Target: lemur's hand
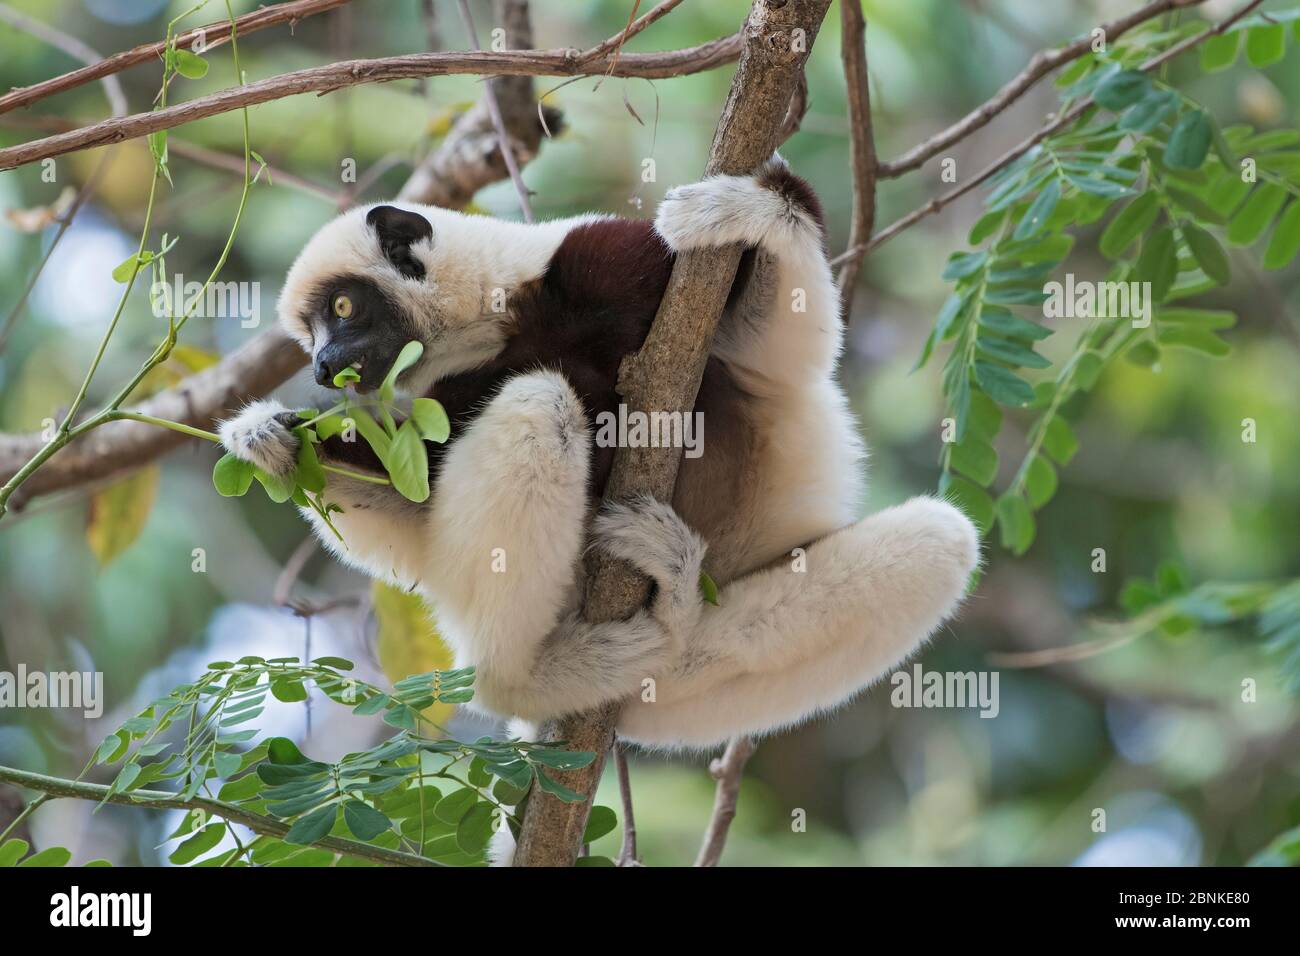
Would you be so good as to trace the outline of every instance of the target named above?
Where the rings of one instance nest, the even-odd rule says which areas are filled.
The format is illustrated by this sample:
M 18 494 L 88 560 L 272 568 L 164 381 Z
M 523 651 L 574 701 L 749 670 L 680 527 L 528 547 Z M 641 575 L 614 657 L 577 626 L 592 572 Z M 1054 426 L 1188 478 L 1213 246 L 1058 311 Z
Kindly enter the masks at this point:
M 596 546 L 629 563 L 655 582 L 658 591 L 651 606 L 651 612 L 663 629 L 673 651 L 680 650 L 680 643 L 695 624 L 702 609 L 702 602 L 699 586 L 702 562 L 706 551 L 706 544 L 681 518 L 672 507 L 645 495 L 625 504 L 605 504 L 595 519 L 593 529 Z
M 251 403 L 236 416 L 220 423 L 218 431 L 222 444 L 231 453 L 275 476 L 286 476 L 294 470 L 298 453 L 299 439 L 290 429 L 300 421 L 297 414 L 287 409 L 278 401 L 264 400 Z

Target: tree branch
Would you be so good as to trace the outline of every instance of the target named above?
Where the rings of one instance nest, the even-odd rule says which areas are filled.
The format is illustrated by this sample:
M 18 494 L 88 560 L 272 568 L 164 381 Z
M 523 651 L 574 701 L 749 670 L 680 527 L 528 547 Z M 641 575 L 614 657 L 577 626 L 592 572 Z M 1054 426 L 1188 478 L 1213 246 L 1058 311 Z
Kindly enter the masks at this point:
M 615 764 L 623 813 L 623 838 L 616 864 L 621 867 L 633 867 L 643 865 L 638 861 L 637 838 L 626 746 L 620 741 L 616 741 L 614 747 Z
M 614 60 L 607 55 L 587 60 L 577 50 L 515 50 L 500 52 L 433 52 L 383 58 L 344 61 L 282 74 L 222 91 L 169 107 L 111 120 L 0 150 L 0 171 L 75 151 L 119 142 L 238 109 L 309 92 L 325 93 L 356 85 L 451 74 L 478 74 L 528 76 L 557 76 L 612 75 L 633 77 L 668 78 L 709 70 L 734 60 L 740 50 L 740 36 L 734 35 L 689 48 L 655 53 L 623 54 Z
M 951 126 L 928 139 L 892 161 L 879 163 L 879 175 L 883 178 L 896 178 L 919 167 L 931 158 L 985 126 L 1017 101 L 1043 78 L 1060 67 L 1088 53 L 1093 45 L 1093 35 L 1089 34 L 1063 47 L 1036 53 L 1024 69 L 986 102 Z M 1175 9 L 1197 5 L 1206 0 L 1155 0 L 1138 10 L 1101 26 L 1108 44 L 1142 23 Z
M 231 822 L 241 824 L 262 835 L 281 838 L 289 831 L 290 825 L 213 798 L 199 797 L 187 800 L 176 794 L 151 789 L 111 794 L 109 786 L 68 780 L 0 765 L 0 781 L 56 796 L 147 808 L 201 810 Z M 440 867 L 445 864 L 403 851 L 391 850 L 339 837 L 328 836 L 311 845 L 350 856 L 369 860 L 391 866 Z
M 853 206 L 853 213 L 848 244 L 853 253 L 844 261 L 837 278 L 843 322 L 850 321 L 853 296 L 868 242 L 874 229 L 876 210 L 877 159 L 870 99 L 869 76 L 865 47 L 865 24 L 859 0 L 841 0 L 842 60 L 849 108 Z
M 749 173 L 770 156 L 777 142 L 799 75 L 831 0 L 755 0 L 741 34 L 744 48 L 712 144 L 705 175 Z M 688 412 L 693 407 L 716 325 L 738 268 L 741 248 L 731 246 L 680 253 L 656 317 L 642 349 L 624 359 L 619 376 L 618 392 L 631 409 Z M 595 752 L 598 758 L 584 769 L 563 774 L 567 785 L 587 795 L 585 801 L 569 804 L 535 790 L 528 801 L 515 859 L 516 866 L 566 866 L 574 863 L 621 705 L 615 703 L 590 713 L 574 715 L 550 723 L 543 732 L 552 739 L 564 739 L 572 749 Z M 646 602 L 649 583 L 632 569 L 593 551 L 588 559 L 584 617 L 593 623 L 626 618 Z M 616 454 L 605 494 L 609 500 L 625 500 L 642 493 L 671 501 L 681 456 L 681 449 L 621 448 Z
M 31 104 L 45 98 L 113 75 L 137 64 L 155 61 L 165 52 L 165 41 L 144 44 L 98 61 L 85 67 L 30 86 L 14 89 L 0 97 L 0 114 Z M 304 18 L 342 5 L 350 0 L 296 0 L 258 9 L 235 19 L 237 34 L 241 38 L 252 32 L 285 22 L 291 25 Z M 229 41 L 231 23 L 227 20 L 208 24 L 177 36 L 175 41 L 177 49 L 190 49 L 199 36 L 203 36 L 206 50 L 210 50 Z
M 698 856 L 695 863 L 696 867 L 714 867 L 719 862 L 736 810 L 741 779 L 745 765 L 757 748 L 753 738 L 743 736 L 731 739 L 721 757 L 711 762 L 710 773 L 717 782 L 713 812 Z
M 1096 104 L 1090 95 L 1049 122 L 1034 134 L 998 158 L 965 183 L 934 199 L 893 223 L 875 235 L 866 246 L 866 252 L 871 252 L 900 233 L 923 219 L 940 211 L 962 196 L 976 188 L 1050 136 L 1070 125 Z M 1174 45 L 1140 65 L 1139 70 L 1149 72 L 1214 36 L 1222 34 L 1226 29 L 1246 16 L 1264 1 L 1250 0 L 1244 6 L 1217 24 Z M 850 248 L 838 261 L 858 251 Z

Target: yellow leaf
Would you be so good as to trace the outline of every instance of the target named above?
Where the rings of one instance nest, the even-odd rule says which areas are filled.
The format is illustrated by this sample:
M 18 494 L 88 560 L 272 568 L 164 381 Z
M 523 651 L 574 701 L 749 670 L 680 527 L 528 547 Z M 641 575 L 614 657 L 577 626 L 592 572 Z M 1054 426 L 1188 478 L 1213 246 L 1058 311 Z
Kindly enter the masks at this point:
M 105 567 L 133 543 L 146 525 L 156 497 L 160 468 L 154 465 L 142 469 L 98 492 L 91 497 L 87 523 L 87 542 L 101 567 Z
M 216 364 L 220 357 L 215 353 L 204 350 L 191 345 L 181 344 L 175 344 L 170 354 L 169 359 L 178 363 L 191 373 L 201 371 Z
M 390 681 L 395 682 L 409 676 L 434 670 L 446 670 L 452 667 L 452 654 L 439 637 L 432 613 L 419 595 L 376 581 L 372 587 L 372 605 L 378 625 L 377 650 L 380 666 Z M 444 724 L 453 711 L 455 705 L 435 703 L 423 712 L 425 717 L 438 724 Z

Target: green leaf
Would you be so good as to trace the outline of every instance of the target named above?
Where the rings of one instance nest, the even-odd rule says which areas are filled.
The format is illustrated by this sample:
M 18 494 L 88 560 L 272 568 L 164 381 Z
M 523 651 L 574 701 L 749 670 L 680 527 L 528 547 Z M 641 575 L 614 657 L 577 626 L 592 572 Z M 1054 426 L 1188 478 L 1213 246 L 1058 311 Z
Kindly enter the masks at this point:
M 1015 338 L 1033 341 L 1044 339 L 1052 335 L 1054 330 L 1019 317 L 1006 308 L 998 306 L 986 306 L 980 314 L 979 325 L 994 332 Z
M 443 406 L 437 400 L 428 398 L 418 398 L 413 401 L 411 417 L 423 439 L 437 443 L 445 443 L 450 435 L 450 422 Z
M 1286 24 L 1278 23 L 1252 27 L 1247 33 L 1246 54 L 1248 62 L 1256 68 L 1266 67 L 1283 59 L 1285 55 L 1286 39 Z
M 130 744 L 130 734 L 120 731 L 105 738 L 96 752 L 95 762 L 99 764 L 114 763 L 124 756 Z
M 311 763 L 291 739 L 284 737 L 274 737 L 267 740 L 267 756 L 271 763 L 279 765 L 303 765 Z
M 1198 265 L 1206 275 L 1220 285 L 1225 285 L 1230 281 L 1231 271 L 1227 255 L 1214 236 L 1205 230 L 1189 223 L 1184 223 L 1181 227 L 1182 235 Z
M 1096 383 L 1105 365 L 1105 359 L 1100 353 L 1094 350 L 1089 350 L 1079 355 L 1072 372 L 1074 381 L 1078 388 L 1083 391 L 1091 390 Z
M 995 505 L 1001 534 L 1001 544 L 1018 556 L 1024 554 L 1032 544 L 1036 531 L 1033 515 L 1025 499 L 1017 495 L 1007 494 L 1000 497 Z
M 188 79 L 200 79 L 208 73 L 209 63 L 202 57 L 186 49 L 173 49 L 175 71 Z
M 214 466 L 212 477 L 214 486 L 219 494 L 226 497 L 238 497 L 244 495 L 249 489 L 254 478 L 255 469 L 252 463 L 238 458 L 230 452 L 220 458 Z
M 1151 297 L 1154 302 L 1163 301 L 1177 279 L 1178 269 L 1176 242 L 1173 231 L 1168 228 L 1162 228 L 1151 236 L 1144 244 L 1136 265 L 1135 276 L 1138 281 L 1147 281 L 1151 283 Z
M 1264 183 L 1257 188 L 1229 223 L 1227 234 L 1228 241 L 1236 245 L 1249 246 L 1259 239 L 1285 203 L 1288 195 L 1285 189 L 1273 183 Z
M 1054 495 L 1058 486 L 1058 478 L 1055 470 L 1044 455 L 1036 455 L 1031 461 L 1026 472 L 1025 491 L 1030 507 L 1035 510 L 1044 506 Z
M 268 497 L 277 504 L 287 501 L 294 495 L 295 485 L 292 477 L 273 475 L 254 465 L 254 476 L 264 489 Z
M 16 838 L 7 840 L 0 848 L 0 868 L 6 868 L 14 866 L 26 853 L 30 845 L 25 841 Z
M 434 816 L 439 820 L 448 824 L 457 825 L 464 816 L 474 806 L 478 799 L 477 794 L 472 789 L 460 789 L 454 791 L 439 801 L 434 810 Z
M 1230 31 L 1207 39 L 1202 47 L 1200 57 L 1200 67 L 1207 72 L 1215 72 L 1227 69 L 1235 63 L 1239 52 L 1241 31 Z
M 359 373 L 355 368 L 348 366 L 336 373 L 333 379 L 333 385 L 337 388 L 344 388 L 349 384 L 355 383 L 360 381 L 361 377 Z
M 111 274 L 113 279 L 121 284 L 129 281 L 137 270 L 137 262 L 141 267 L 147 263 L 146 255 L 133 254 L 113 269 Z
M 428 459 L 421 436 L 416 426 L 411 420 L 407 420 L 398 428 L 385 463 L 388 469 L 394 488 L 410 501 L 423 502 L 429 498 Z
M 217 846 L 224 837 L 226 832 L 226 825 L 222 823 L 214 823 L 205 827 L 198 833 L 183 842 L 168 858 L 171 863 L 182 866 L 188 864 Z
M 1171 560 L 1163 560 L 1157 568 L 1156 575 L 1156 584 L 1163 597 L 1173 597 L 1188 591 L 1189 585 L 1185 571 L 1177 561 Z
M 968 434 L 961 443 L 953 447 L 949 461 L 954 470 L 970 478 L 980 485 L 986 487 L 992 483 L 996 477 L 998 466 L 998 455 L 992 445 L 987 442 Z
M 343 806 L 344 822 L 351 833 L 360 841 L 369 842 L 392 828 L 392 823 L 387 816 L 364 802 L 353 799 L 345 802 Z
M 494 808 L 490 803 L 479 801 L 461 818 L 457 825 L 455 836 L 457 844 L 463 852 L 473 855 L 481 853 L 489 843 L 493 830 L 492 824 Z
M 291 845 L 304 846 L 317 842 L 328 834 L 333 827 L 338 815 L 338 807 L 332 803 L 313 811 L 295 822 L 283 838 L 284 842 Z
M 992 525 L 994 516 L 994 503 L 990 495 L 983 489 L 964 478 L 946 472 L 942 477 L 939 486 L 940 494 L 964 512 L 984 535 Z
M 1164 156 L 1164 164 L 1172 169 L 1199 169 L 1205 160 L 1213 140 L 1213 127 L 1207 115 L 1198 108 L 1184 112 L 1176 124 L 1167 144 Z
M 1121 592 L 1119 600 L 1120 605 L 1131 615 L 1137 614 L 1161 602 L 1160 594 L 1152 584 L 1140 578 L 1128 581 Z
M 1154 223 L 1160 211 L 1159 197 L 1157 193 L 1150 191 L 1144 193 L 1125 206 L 1110 222 L 1102 234 L 1099 244 L 1100 251 L 1109 258 L 1119 258 L 1134 240 L 1148 230 Z
M 1033 399 L 1034 395 L 1032 387 L 1022 379 L 1005 368 L 988 362 L 977 360 L 974 364 L 976 379 L 980 386 L 991 398 L 1005 405 L 1018 407 L 1029 404 Z
M 1135 341 L 1124 353 L 1124 358 L 1132 364 L 1150 369 L 1155 367 L 1159 361 L 1162 353 L 1159 347 L 1153 342 L 1146 339 Z
M 981 335 L 977 340 L 977 353 L 986 357 L 1006 362 L 1016 367 L 1038 369 L 1050 367 L 1050 361 L 1032 350 L 1032 348 L 1012 340 Z
M 1039 194 L 1021 219 L 1012 237 L 1017 240 L 1026 240 L 1041 232 L 1057 206 L 1061 196 L 1060 180 L 1054 178 Z
M 967 435 L 973 435 L 990 442 L 995 438 L 1000 429 L 1003 417 L 1001 407 L 984 393 L 976 391 L 971 396 Z
M 582 840 L 586 844 L 590 844 L 615 829 L 617 825 L 617 816 L 612 808 L 601 805 L 592 807 L 587 823 Z
M 57 868 L 65 866 L 71 861 L 71 853 L 68 849 L 61 847 L 50 847 L 27 858 L 17 865 L 21 867 Z
M 325 490 L 326 475 L 320 463 L 313 444 L 308 438 L 306 429 L 300 427 L 293 430 L 299 438 L 296 467 L 293 478 L 297 486 L 310 492 L 318 494 Z
M 1162 325 L 1169 323 L 1180 325 L 1189 325 L 1211 330 L 1227 329 L 1235 325 L 1237 317 L 1233 312 L 1226 310 L 1217 310 L 1182 308 L 1168 308 L 1157 311 L 1157 322 Z
M 972 275 L 982 267 L 987 259 L 987 253 L 981 251 L 972 253 L 958 254 L 951 257 L 942 274 L 943 279 L 949 281 L 963 278 Z
M 1103 107 L 1114 112 L 1120 111 L 1134 104 L 1147 95 L 1151 88 L 1151 82 L 1145 73 L 1135 70 L 1124 70 L 1110 76 L 1096 88 L 1093 95 L 1096 102 Z
M 1279 220 L 1263 258 L 1264 269 L 1277 269 L 1288 265 L 1300 251 L 1300 200 L 1293 201 Z
M 229 802 L 236 802 L 249 799 L 262 791 L 264 783 L 255 773 L 250 773 L 235 780 L 230 781 L 223 785 L 218 794 L 218 799 Z
M 566 803 L 577 803 L 586 799 L 583 795 L 559 783 L 538 768 L 537 773 L 537 781 L 542 790 L 552 795 Z
M 379 394 L 382 401 L 390 403 L 393 399 L 396 381 L 400 374 L 415 364 L 420 358 L 423 353 L 424 347 L 420 341 L 414 340 L 405 345 L 381 384 L 379 390 Z
M 701 595 L 703 601 L 714 606 L 719 606 L 718 591 L 718 587 L 716 583 L 707 572 L 701 569 L 699 579 L 699 588 Z
M 1152 90 L 1142 99 L 1125 112 L 1118 124 L 1118 129 L 1140 133 L 1148 133 L 1161 123 L 1178 105 L 1180 101 L 1179 95 L 1171 90 Z
M 272 681 L 270 689 L 273 696 L 278 700 L 288 703 L 299 702 L 307 699 L 308 693 L 301 679 L 293 679 L 283 678 Z
M 1182 347 L 1202 352 L 1215 357 L 1224 357 L 1232 351 L 1230 345 L 1212 332 L 1203 328 L 1174 326 L 1161 329 L 1157 337 L 1160 344 L 1169 347 Z
M 1078 449 L 1078 441 L 1069 425 L 1060 415 L 1056 413 L 1047 424 L 1042 443 L 1043 448 L 1061 467 L 1065 467 L 1074 456 Z

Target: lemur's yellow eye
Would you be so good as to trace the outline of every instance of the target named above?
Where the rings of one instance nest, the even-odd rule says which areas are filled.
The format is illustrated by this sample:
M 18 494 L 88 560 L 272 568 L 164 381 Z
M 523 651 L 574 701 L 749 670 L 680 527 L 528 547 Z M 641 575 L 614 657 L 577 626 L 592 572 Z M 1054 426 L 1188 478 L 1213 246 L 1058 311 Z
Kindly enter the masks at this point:
M 337 294 L 333 300 L 333 310 L 336 316 L 342 319 L 347 319 L 353 314 L 353 305 L 351 300 L 346 294 Z

